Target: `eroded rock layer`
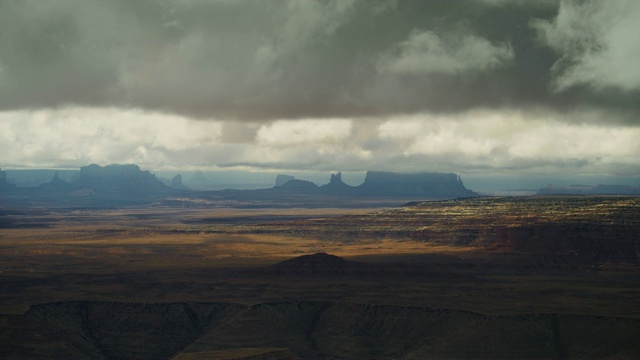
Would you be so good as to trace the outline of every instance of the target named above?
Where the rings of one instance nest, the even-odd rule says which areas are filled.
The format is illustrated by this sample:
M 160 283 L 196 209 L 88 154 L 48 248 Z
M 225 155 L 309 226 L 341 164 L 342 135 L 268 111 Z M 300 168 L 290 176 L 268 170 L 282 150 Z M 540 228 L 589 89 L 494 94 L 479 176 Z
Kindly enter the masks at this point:
M 640 320 L 608 317 L 551 314 L 487 315 L 462 311 L 416 307 L 382 306 L 324 302 L 302 302 L 268 303 L 249 306 L 227 303 L 194 303 L 148 304 L 92 302 L 62 302 L 34 306 L 23 316 L 0 316 L 0 329 L 5 336 L 1 337 L 0 356 L 5 359 L 86 358 L 107 359 L 232 358 L 268 359 L 273 358 L 349 358 L 357 359 L 388 358 L 422 359 L 429 358 L 576 358 L 631 357 L 640 353 Z

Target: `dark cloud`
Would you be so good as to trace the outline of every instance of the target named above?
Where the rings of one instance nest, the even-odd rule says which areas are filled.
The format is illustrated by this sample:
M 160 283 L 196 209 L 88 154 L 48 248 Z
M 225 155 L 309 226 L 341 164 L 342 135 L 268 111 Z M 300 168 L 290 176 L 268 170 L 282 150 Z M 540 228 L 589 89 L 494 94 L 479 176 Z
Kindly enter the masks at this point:
M 561 110 L 585 106 L 614 110 L 628 115 L 616 117 L 618 122 L 637 122 L 640 105 L 640 76 L 636 62 L 638 53 L 637 26 L 638 3 L 633 1 L 599 2 L 511 1 L 368 1 L 346 0 L 308 1 L 172 1 L 0 0 L 0 109 L 9 110 L 78 105 L 144 108 L 196 117 L 248 120 L 325 117 L 378 116 L 424 112 L 456 112 L 476 108 L 548 107 Z M 233 136 L 234 128 L 225 129 L 231 141 L 247 141 Z

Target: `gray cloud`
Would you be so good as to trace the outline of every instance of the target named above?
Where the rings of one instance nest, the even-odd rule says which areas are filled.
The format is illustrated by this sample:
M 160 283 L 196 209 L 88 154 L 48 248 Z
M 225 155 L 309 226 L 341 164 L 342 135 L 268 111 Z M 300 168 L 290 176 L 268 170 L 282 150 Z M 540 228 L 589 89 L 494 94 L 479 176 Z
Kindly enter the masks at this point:
M 313 1 L 293 0 L 272 2 L 236 1 L 101 1 L 71 0 L 47 1 L 20 1 L 0 0 L 0 109 L 44 108 L 72 105 L 132 107 L 183 114 L 191 117 L 246 120 L 383 115 L 432 111 L 462 111 L 477 107 L 546 106 L 561 109 L 587 104 L 639 112 L 632 92 L 638 90 L 637 69 L 630 60 L 637 42 L 631 35 L 637 24 L 629 20 L 637 9 L 633 2 L 616 2 L 612 10 L 598 2 L 579 5 L 551 2 L 457 1 Z M 588 51 L 588 46 L 565 50 L 567 43 L 584 44 L 593 37 L 601 50 Z M 604 86 L 619 88 L 624 93 L 613 95 L 597 90 Z M 606 22 L 624 15 L 618 26 L 608 27 Z M 615 60 L 609 69 L 607 59 L 613 56 Z M 569 87 L 588 83 L 577 90 Z M 551 87 L 568 91 L 551 92 Z
M 640 41 L 637 36 L 640 32 L 640 2 L 632 0 L 622 0 L 610 2 L 562 2 L 557 17 L 552 20 L 542 20 L 532 23 L 538 30 L 543 41 L 561 55 L 552 69 L 556 77 L 552 83 L 556 90 L 563 91 L 575 86 L 585 85 L 596 90 L 607 88 L 617 88 L 625 91 L 640 90 L 640 67 L 637 62 L 640 57 Z
M 429 31 L 413 31 L 409 34 L 408 38 L 397 46 L 382 58 L 378 65 L 379 71 L 411 75 L 430 74 L 461 75 L 468 72 L 489 70 L 493 68 L 505 66 L 513 60 L 514 54 L 509 44 L 492 44 L 485 39 L 477 36 L 462 34 L 450 35 L 448 39 L 443 39 L 436 33 Z

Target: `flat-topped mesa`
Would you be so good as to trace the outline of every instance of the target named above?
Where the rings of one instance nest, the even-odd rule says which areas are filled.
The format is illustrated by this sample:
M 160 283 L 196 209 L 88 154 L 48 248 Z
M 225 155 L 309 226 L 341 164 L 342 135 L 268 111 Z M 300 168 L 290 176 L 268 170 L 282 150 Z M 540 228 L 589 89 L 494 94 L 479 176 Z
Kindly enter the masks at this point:
M 87 188 L 99 191 L 114 191 L 123 192 L 132 191 L 140 193 L 161 192 L 165 192 L 171 189 L 161 182 L 152 174 L 148 171 L 141 171 L 138 165 L 132 164 L 121 165 L 117 164 L 108 165 L 104 167 L 94 164 L 80 168 L 80 174 L 78 179 L 73 185 L 78 188 Z
M 295 177 L 293 176 L 281 174 L 280 174 L 276 176 L 275 185 L 275 187 L 279 187 L 292 180 L 295 180 Z
M 14 190 L 18 187 L 16 185 L 12 184 L 7 181 L 7 174 L 4 170 L 3 172 L 0 168 L 0 190 L 7 190 L 5 191 Z
M 312 182 L 304 180 L 293 179 L 288 181 L 281 186 L 281 188 L 285 189 L 294 190 L 315 190 L 319 187 L 318 186 Z
M 447 174 L 443 173 L 404 173 L 378 172 L 370 171 L 366 173 L 365 181 L 357 188 L 364 194 L 369 195 L 392 196 L 412 196 L 447 197 L 466 197 L 479 195 L 465 187 L 459 175 L 452 173 Z

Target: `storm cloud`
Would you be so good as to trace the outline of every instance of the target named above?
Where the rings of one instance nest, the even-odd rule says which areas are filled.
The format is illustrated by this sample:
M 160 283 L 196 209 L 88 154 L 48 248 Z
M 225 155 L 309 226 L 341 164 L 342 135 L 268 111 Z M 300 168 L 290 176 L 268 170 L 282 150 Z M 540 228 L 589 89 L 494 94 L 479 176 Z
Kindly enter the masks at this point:
M 452 171 L 553 173 L 564 170 L 576 173 L 637 175 L 640 164 L 637 136 L 640 125 L 640 39 L 640 3 L 634 0 L 602 1 L 519 1 L 497 0 L 472 1 L 330 0 L 234 1 L 168 0 L 164 1 L 0 0 L 0 125 L 3 129 L 1 166 L 79 166 L 91 162 L 135 162 L 152 168 L 245 167 L 266 169 Z
M 637 38 L 640 7 L 636 1 L 596 2 L 592 3 L 440 1 L 265 1 L 86 1 L 82 0 L 26 1 L 3 0 L 0 5 L 0 107 L 6 109 L 55 107 L 69 104 L 95 106 L 128 106 L 205 118 L 216 117 L 239 120 L 353 116 L 434 111 L 458 111 L 480 106 L 544 105 L 549 106 L 608 106 L 638 98 L 640 75 L 636 62 L 640 49 Z M 602 87 L 617 90 L 617 100 L 601 93 Z M 638 104 L 629 105 L 636 112 Z

